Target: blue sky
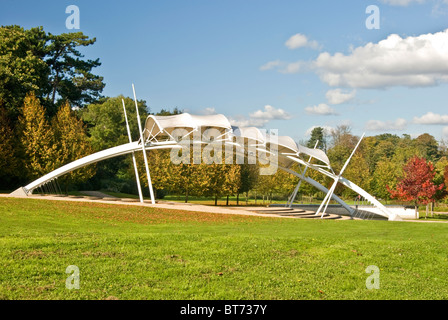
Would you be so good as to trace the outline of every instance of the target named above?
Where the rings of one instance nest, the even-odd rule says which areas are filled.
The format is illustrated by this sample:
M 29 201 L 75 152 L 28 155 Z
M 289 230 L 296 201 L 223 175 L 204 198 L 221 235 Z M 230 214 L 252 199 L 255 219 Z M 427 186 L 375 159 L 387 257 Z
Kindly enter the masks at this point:
M 279 130 L 279 135 L 290 135 L 298 141 L 307 140 L 307 132 L 314 126 L 323 126 L 330 129 L 343 124 L 350 125 L 354 134 L 375 135 L 385 133 L 418 135 L 427 132 L 439 140 L 448 138 L 448 4 L 448 0 L 294 1 L 232 0 L 144 1 L 21 1 L 1 0 L 0 25 L 18 24 L 26 28 L 41 26 L 47 31 L 55 34 L 77 31 L 66 29 L 66 6 L 77 5 L 80 11 L 80 31 L 98 40 L 94 45 L 83 50 L 87 58 L 100 58 L 102 65 L 95 72 L 104 77 L 106 85 L 103 94 L 109 96 L 125 95 L 132 96 L 131 83 L 135 84 L 138 98 L 146 100 L 153 113 L 164 108 L 178 107 L 193 114 L 224 113 L 235 124 L 250 125 Z M 376 5 L 379 10 L 379 29 L 368 29 L 365 22 L 372 13 L 365 13 L 368 5 Z

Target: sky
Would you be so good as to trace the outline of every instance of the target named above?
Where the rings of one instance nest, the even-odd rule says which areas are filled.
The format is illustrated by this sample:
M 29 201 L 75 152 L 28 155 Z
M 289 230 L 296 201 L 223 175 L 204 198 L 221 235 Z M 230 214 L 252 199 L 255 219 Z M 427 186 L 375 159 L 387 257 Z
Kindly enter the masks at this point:
M 121 94 L 132 97 L 132 83 L 139 99 L 145 99 L 151 112 L 177 107 L 192 114 L 225 114 L 233 125 L 278 129 L 278 135 L 289 135 L 299 142 L 306 141 L 313 127 L 318 126 L 331 130 L 342 125 L 349 125 L 353 134 L 370 136 L 386 133 L 416 137 L 424 133 L 432 134 L 437 140 L 448 139 L 448 0 L 380 0 L 298 1 L 235 0 L 96 1 L 36 1 L 2 0 L 0 7 L 0 25 L 19 25 L 27 29 L 38 26 L 53 34 L 81 31 L 96 40 L 95 44 L 81 50 L 87 59 L 99 58 L 102 65 L 93 72 L 104 77 L 106 85 L 102 95 L 114 97 Z M 70 4 L 79 8 L 79 29 L 68 29 L 73 22 L 73 11 L 65 11 Z

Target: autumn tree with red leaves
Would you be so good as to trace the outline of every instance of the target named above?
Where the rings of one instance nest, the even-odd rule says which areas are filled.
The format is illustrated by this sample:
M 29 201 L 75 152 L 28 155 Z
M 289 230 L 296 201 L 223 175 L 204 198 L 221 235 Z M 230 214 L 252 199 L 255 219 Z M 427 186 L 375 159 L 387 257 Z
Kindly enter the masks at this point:
M 448 165 L 447 165 L 444 170 L 444 185 L 446 189 L 446 192 L 448 192 Z
M 417 156 L 413 156 L 406 164 L 403 169 L 403 178 L 396 184 L 396 190 L 391 190 L 388 185 L 387 188 L 390 193 L 392 198 L 396 198 L 405 201 L 412 201 L 416 209 L 416 213 L 420 204 L 427 204 L 432 201 L 437 191 L 443 188 L 443 184 L 436 186 L 433 181 L 435 174 L 434 167 L 432 162 L 427 162 L 425 158 L 421 158 Z

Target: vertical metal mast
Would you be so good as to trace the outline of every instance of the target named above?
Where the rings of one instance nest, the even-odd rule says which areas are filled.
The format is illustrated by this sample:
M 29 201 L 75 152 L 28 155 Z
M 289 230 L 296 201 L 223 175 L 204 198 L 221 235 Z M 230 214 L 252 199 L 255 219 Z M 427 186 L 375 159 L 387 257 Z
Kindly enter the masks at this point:
M 138 191 L 140 202 L 143 203 L 144 201 L 142 193 L 140 181 L 137 167 L 135 155 L 135 152 L 132 152 L 133 164 L 135 172 L 136 180 Z M 132 143 L 132 139 L 128 121 L 125 105 L 124 99 L 122 99 L 123 108 L 124 112 L 125 119 L 127 131 L 129 139 L 129 142 Z
M 297 186 L 296 187 L 293 192 L 290 199 L 288 201 L 287 205 L 290 209 L 291 208 L 294 201 L 297 195 L 297 194 L 302 182 L 302 179 L 300 179 Z M 305 168 L 302 174 L 303 177 L 304 175 L 304 178 L 307 171 L 308 167 L 309 166 L 305 166 Z M 317 140 L 315 144 L 314 149 L 316 149 L 319 142 L 319 140 Z M 313 157 L 311 155 L 308 161 L 309 163 Z
M 331 199 L 331 197 L 342 174 L 345 170 L 356 150 L 360 144 L 365 134 L 365 132 L 361 137 L 351 154 L 345 163 L 343 167 L 338 175 L 334 180 L 334 182 L 317 211 L 315 215 L 318 215 L 322 209 L 325 203 L 325 207 L 322 212 L 321 219 L 324 215 L 326 210 Z
M 143 154 L 145 165 L 146 173 L 148 181 L 148 185 L 152 204 L 155 204 L 155 200 L 154 195 L 151 179 L 149 169 L 147 157 L 146 153 L 145 144 L 143 137 L 143 132 L 141 126 L 140 118 L 138 108 L 134 84 L 132 84 L 133 91 L 136 110 L 137 116 L 137 121 L 139 129 L 140 135 L 140 139 L 142 146 Z

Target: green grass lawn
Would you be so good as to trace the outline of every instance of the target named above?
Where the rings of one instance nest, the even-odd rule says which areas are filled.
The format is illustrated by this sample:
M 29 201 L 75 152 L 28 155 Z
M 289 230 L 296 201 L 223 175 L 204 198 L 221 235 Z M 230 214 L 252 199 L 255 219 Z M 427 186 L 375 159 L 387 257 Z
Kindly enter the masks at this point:
M 448 224 L 407 222 L 314 220 L 269 218 L 201 213 L 130 206 L 31 199 L 0 198 L 0 299 L 269 299 L 448 299 Z M 65 283 L 68 276 L 65 272 L 68 265 L 76 265 L 80 271 L 80 289 L 67 290 Z M 371 264 L 380 268 L 380 289 L 366 289 L 367 269 Z

